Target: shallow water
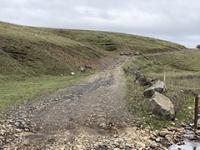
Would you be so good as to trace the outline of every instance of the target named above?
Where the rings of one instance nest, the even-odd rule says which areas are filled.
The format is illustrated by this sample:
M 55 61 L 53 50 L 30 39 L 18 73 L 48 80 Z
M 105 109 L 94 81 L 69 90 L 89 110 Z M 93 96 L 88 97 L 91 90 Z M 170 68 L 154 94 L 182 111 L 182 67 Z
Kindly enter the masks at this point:
M 187 141 L 187 143 L 186 141 L 184 145 L 173 145 L 169 147 L 169 150 L 200 150 L 200 143 Z
M 186 132 L 184 136 L 185 140 L 183 145 L 181 145 L 175 144 L 169 147 L 169 150 L 200 150 L 200 141 L 192 141 L 192 139 L 195 139 L 195 134 L 191 127 L 188 127 L 186 130 Z

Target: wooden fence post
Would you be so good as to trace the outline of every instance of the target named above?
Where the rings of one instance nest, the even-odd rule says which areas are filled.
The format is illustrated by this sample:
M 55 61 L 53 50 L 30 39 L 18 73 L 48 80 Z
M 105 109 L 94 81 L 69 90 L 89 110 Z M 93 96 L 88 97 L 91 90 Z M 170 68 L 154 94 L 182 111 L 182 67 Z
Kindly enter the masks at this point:
M 198 124 L 198 120 L 199 108 L 198 107 L 199 95 L 195 95 L 195 105 L 194 118 L 194 129 L 197 129 Z

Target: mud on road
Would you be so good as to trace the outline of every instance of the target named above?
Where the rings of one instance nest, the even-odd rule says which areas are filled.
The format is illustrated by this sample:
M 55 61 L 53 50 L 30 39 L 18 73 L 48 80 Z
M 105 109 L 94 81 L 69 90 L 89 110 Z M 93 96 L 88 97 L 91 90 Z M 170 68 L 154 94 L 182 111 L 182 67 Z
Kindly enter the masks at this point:
M 3 144 L 1 149 L 25 149 L 29 150 L 42 149 L 49 149 L 56 150 L 54 149 L 79 150 L 109 150 L 117 148 L 126 150 L 145 147 L 145 143 L 153 143 L 149 140 L 150 130 L 141 130 L 134 126 L 132 122 L 134 119 L 127 109 L 125 97 L 126 95 L 126 83 L 122 67 L 127 58 L 122 58 L 116 61 L 108 68 L 90 77 L 85 81 L 79 84 L 61 89 L 49 95 L 42 96 L 33 102 L 22 106 L 12 113 L 11 121 L 7 121 L 7 126 L 16 127 L 15 132 L 10 137 L 11 139 Z

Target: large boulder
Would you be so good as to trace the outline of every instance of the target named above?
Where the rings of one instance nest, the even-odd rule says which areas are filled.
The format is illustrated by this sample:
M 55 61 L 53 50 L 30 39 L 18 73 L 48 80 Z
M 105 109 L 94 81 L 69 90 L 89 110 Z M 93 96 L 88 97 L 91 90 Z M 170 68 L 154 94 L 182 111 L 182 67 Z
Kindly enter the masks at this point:
M 144 96 L 148 98 L 152 97 L 156 91 L 160 93 L 164 93 L 166 90 L 166 86 L 165 82 L 161 81 L 162 80 L 158 80 L 153 84 L 151 85 L 153 86 L 151 86 L 144 91 Z
M 175 109 L 173 104 L 169 98 L 160 93 L 155 91 L 154 95 L 149 100 L 150 108 L 153 113 L 160 116 L 162 118 L 168 120 L 173 120 L 175 117 Z

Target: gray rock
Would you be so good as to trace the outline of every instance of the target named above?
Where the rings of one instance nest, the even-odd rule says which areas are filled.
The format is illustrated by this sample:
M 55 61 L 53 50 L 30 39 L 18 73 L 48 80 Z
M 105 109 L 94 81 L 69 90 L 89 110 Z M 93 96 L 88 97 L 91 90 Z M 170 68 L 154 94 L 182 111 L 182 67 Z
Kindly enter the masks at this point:
M 141 52 L 138 51 L 134 52 L 134 55 L 140 55 L 140 53 Z
M 158 115 L 162 118 L 168 120 L 173 120 L 175 117 L 175 109 L 173 104 L 169 98 L 163 95 L 158 92 L 155 92 L 151 99 L 149 100 L 150 108 L 154 114 Z
M 144 91 L 144 96 L 148 98 L 149 98 L 153 96 L 155 92 L 156 91 L 160 93 L 164 93 L 166 90 L 166 86 L 165 82 L 158 80 L 152 85 L 152 86 L 148 88 Z
M 73 76 L 75 75 L 75 72 L 73 72 L 69 73 Z
M 85 72 L 86 70 L 86 68 L 85 67 L 81 67 L 80 70 L 81 72 Z
M 108 127 L 107 126 L 105 122 L 101 122 L 103 123 L 99 124 L 99 127 L 104 128 Z
M 155 141 L 159 143 L 160 141 L 161 143 L 161 138 L 159 136 L 158 139 L 157 137 Z
M 108 150 L 109 149 L 107 145 L 99 145 L 94 149 L 97 150 Z
M 20 129 L 25 129 L 27 126 L 25 121 L 21 120 L 17 120 L 15 123 L 15 126 Z
M 159 132 L 159 136 L 164 137 L 169 134 L 170 134 L 170 131 L 166 130 L 163 130 Z
M 92 69 L 92 66 L 90 65 L 85 65 L 85 68 L 88 69 Z
M 120 55 L 123 56 L 123 55 L 128 56 L 132 55 L 132 53 L 130 52 L 121 52 Z
M 153 149 L 157 149 L 159 145 L 154 141 L 153 140 L 150 144 L 150 148 Z

